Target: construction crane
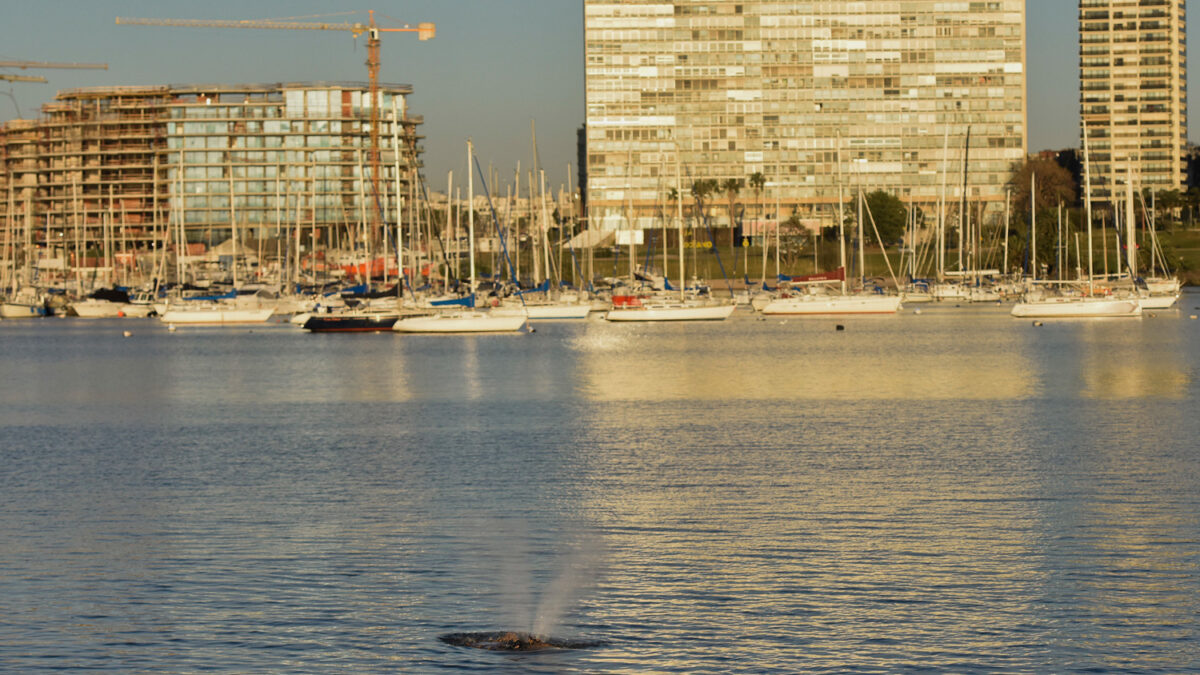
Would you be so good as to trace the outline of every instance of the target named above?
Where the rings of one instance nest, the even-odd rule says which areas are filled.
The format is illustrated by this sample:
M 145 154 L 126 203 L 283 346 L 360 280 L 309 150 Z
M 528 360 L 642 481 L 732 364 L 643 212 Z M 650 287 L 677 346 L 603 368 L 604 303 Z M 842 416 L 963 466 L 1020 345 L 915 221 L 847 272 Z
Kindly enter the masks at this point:
M 379 173 L 380 165 L 378 77 L 380 66 L 380 43 L 379 36 L 381 32 L 399 32 L 416 33 L 420 41 L 432 39 L 436 34 L 435 23 L 426 22 L 420 23 L 414 28 L 407 25 L 401 28 L 380 28 L 374 20 L 374 10 L 370 10 L 368 23 L 350 22 L 336 23 L 275 20 L 215 20 L 138 18 L 116 17 L 116 25 L 129 25 L 189 27 L 341 31 L 349 31 L 355 39 L 362 34 L 367 34 L 367 65 L 370 100 L 370 145 L 369 158 L 372 174 L 372 182 L 375 196 L 379 194 Z
M 99 69 L 108 70 L 108 64 L 62 62 L 25 61 L 20 60 L 16 61 L 0 61 L 0 68 L 37 69 Z
M 50 62 L 18 60 L 14 61 L 0 61 L 0 68 L 35 69 L 102 69 L 107 70 L 108 64 L 103 64 L 64 62 Z M 0 81 L 11 82 L 27 82 L 44 83 L 48 81 L 42 76 L 11 75 L 0 73 Z M 17 117 L 21 118 L 21 112 L 15 96 L 10 92 L 6 92 L 13 101 L 17 111 Z
M 6 74 L 0 74 L 0 81 L 13 82 L 26 82 L 47 83 L 46 77 L 38 76 L 12 75 Z

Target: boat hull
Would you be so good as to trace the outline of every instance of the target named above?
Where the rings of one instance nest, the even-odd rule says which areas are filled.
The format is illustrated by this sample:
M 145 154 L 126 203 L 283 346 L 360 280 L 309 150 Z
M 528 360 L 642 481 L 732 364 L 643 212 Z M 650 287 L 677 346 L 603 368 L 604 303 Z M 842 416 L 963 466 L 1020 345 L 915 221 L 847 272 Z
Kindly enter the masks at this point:
M 0 318 L 9 319 L 32 318 L 38 318 L 46 316 L 46 311 L 43 305 L 30 305 L 19 303 L 4 303 L 0 305 Z
M 323 316 L 317 315 L 310 316 L 303 324 L 303 328 L 311 332 L 371 332 L 390 331 L 399 318 L 396 314 L 388 315 L 378 314 L 376 315 L 346 315 L 342 316 L 332 315 Z
M 1094 298 L 1055 298 L 1041 301 L 1023 301 L 1016 304 L 1011 311 L 1012 316 L 1018 318 L 1089 318 L 1120 317 L 1140 317 L 1143 309 L 1137 300 Z
M 775 299 L 762 308 L 762 315 L 784 315 L 788 316 L 809 315 L 896 314 L 901 306 L 901 298 L 897 296 L 874 295 L 861 296 L 800 296 Z
M 168 324 L 191 325 L 220 325 L 255 324 L 267 322 L 274 313 L 272 308 L 258 309 L 176 309 L 168 308 L 160 316 L 161 321 Z
M 591 304 L 569 303 L 558 303 L 538 304 L 532 303 L 524 306 L 517 305 L 503 306 L 491 310 L 494 315 L 515 316 L 525 315 L 530 320 L 575 320 L 586 319 L 591 311 Z
M 71 303 L 70 309 L 80 318 L 144 318 L 149 316 L 153 309 L 150 305 L 144 305 L 106 301 L 107 300 L 89 300 Z
M 605 315 L 606 320 L 614 322 L 655 322 L 678 321 L 721 321 L 727 319 L 735 311 L 736 306 L 732 304 L 726 305 L 672 306 L 658 306 L 650 305 L 638 307 L 611 308 Z
M 1180 295 L 1176 294 L 1174 295 L 1152 295 L 1144 297 L 1139 297 L 1138 302 L 1143 310 L 1160 310 L 1169 309 L 1175 305 Z
M 468 312 L 442 315 L 409 317 L 397 320 L 392 327 L 393 331 L 405 333 L 452 334 L 487 333 L 505 333 L 518 331 L 525 325 L 526 319 L 524 315 L 507 316 L 490 314 L 481 312 Z

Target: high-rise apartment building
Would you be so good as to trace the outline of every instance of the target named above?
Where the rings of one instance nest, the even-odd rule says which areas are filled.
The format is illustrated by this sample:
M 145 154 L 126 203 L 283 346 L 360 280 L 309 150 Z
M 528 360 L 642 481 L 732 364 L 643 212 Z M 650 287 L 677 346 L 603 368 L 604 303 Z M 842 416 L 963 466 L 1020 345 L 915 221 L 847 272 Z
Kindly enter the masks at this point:
M 307 82 L 291 83 L 97 87 L 60 91 L 38 120 L 16 120 L 0 126 L 0 232 L 20 232 L 32 221 L 34 241 L 50 243 L 102 240 L 104 233 L 139 243 L 164 238 L 163 224 L 184 228 L 189 238 L 210 240 L 227 236 L 234 223 L 264 232 L 279 223 L 302 223 L 325 242 L 341 228 L 381 209 L 385 218 L 394 212 L 397 167 L 405 191 L 420 163 L 417 127 L 424 119 L 406 113 L 405 99 L 413 91 L 409 85 L 379 85 L 380 133 L 384 154 L 377 179 L 371 175 L 370 90 L 365 82 Z M 392 160 L 393 127 L 402 146 L 398 161 Z
M 695 179 L 743 179 L 762 172 L 772 203 L 778 197 L 786 214 L 795 209 L 814 224 L 830 221 L 840 192 L 848 202 L 855 190 L 886 190 L 906 201 L 933 205 L 943 198 L 957 204 L 965 181 L 967 200 L 1002 203 L 1011 169 L 1026 153 L 1025 1 L 845 0 L 585 0 L 587 202 L 592 222 L 608 229 L 648 225 L 667 191 L 675 186 L 677 161 L 685 193 Z
M 1079 0 L 1081 99 L 1081 116 L 1087 131 L 1093 198 L 1106 199 L 1115 188 L 1120 193 L 1131 176 L 1135 187 L 1158 190 L 1183 188 L 1186 177 L 1187 129 L 1186 48 L 1186 12 L 1184 0 Z

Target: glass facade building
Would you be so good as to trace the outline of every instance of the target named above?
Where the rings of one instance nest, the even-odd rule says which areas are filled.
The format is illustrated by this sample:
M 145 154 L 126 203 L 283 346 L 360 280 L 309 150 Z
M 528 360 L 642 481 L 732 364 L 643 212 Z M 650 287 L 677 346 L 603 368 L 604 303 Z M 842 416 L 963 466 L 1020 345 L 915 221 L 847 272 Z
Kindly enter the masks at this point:
M 1183 190 L 1186 178 L 1187 132 L 1186 9 L 1184 0 L 1079 0 L 1081 100 L 1081 117 L 1086 127 L 1094 199 L 1108 199 L 1114 188 L 1121 193 L 1130 177 L 1138 188 Z
M 27 216 L 38 224 L 38 240 L 98 240 L 104 231 L 136 242 L 163 238 L 162 224 L 184 225 L 189 237 L 212 239 L 231 230 L 233 220 L 249 229 L 299 223 L 326 239 L 326 233 L 382 209 L 386 222 L 394 220 L 397 164 L 392 151 L 393 127 L 401 148 L 399 160 L 401 190 L 407 192 L 420 162 L 417 128 L 423 119 L 407 114 L 405 99 L 411 92 L 409 85 L 379 85 L 381 164 L 377 182 L 370 172 L 370 96 L 367 83 L 308 82 L 304 83 L 175 85 L 142 87 L 99 87 L 60 91 L 38 120 L 9 123 L 0 129 L 0 163 L 13 195 L 1 213 L 18 227 Z
M 609 0 L 585 0 L 587 201 L 593 227 L 647 227 L 667 191 L 676 186 L 677 163 L 685 193 L 696 179 L 743 180 L 758 172 L 767 180 L 766 199 L 781 201 L 784 214 L 795 210 L 811 225 L 830 221 L 840 193 L 847 202 L 858 188 L 889 191 L 905 201 L 929 205 L 960 200 L 965 185 L 967 200 L 1002 204 L 1011 167 L 1026 155 L 1025 0 L 955 1 Z

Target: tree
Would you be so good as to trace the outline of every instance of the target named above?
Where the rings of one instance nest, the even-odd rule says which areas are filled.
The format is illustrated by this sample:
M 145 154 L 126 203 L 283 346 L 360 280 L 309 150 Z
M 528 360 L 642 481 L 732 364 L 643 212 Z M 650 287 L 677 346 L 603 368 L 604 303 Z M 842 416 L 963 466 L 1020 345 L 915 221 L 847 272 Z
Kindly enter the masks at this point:
M 866 219 L 864 223 L 864 236 L 869 239 L 873 231 L 870 225 L 873 220 L 883 244 L 893 243 L 903 238 L 907 227 L 908 211 L 902 201 L 893 195 L 883 190 L 878 190 L 868 194 L 865 199 L 870 215 L 863 215 Z
M 736 238 L 736 201 L 743 184 L 742 179 L 731 178 L 724 181 L 721 186 L 726 195 L 728 201 L 730 236 L 730 250 L 732 261 L 732 273 L 735 278 L 738 275 L 737 266 L 737 258 L 735 250 Z
M 1155 223 L 1156 229 L 1165 229 L 1167 225 L 1175 222 L 1180 209 L 1185 205 L 1184 194 L 1177 190 L 1163 190 L 1154 194 L 1153 202 L 1155 213 Z M 1152 199 L 1147 195 L 1146 200 L 1146 207 L 1150 206 Z
M 699 221 L 704 220 L 704 201 L 708 196 L 716 191 L 718 187 L 717 181 L 713 179 L 697 179 L 692 183 L 691 192 L 694 200 L 695 218 Z
M 1014 213 L 1028 215 L 1030 202 L 1031 175 L 1036 175 L 1036 204 L 1040 215 L 1042 211 L 1055 211 L 1060 203 L 1067 205 L 1077 203 L 1077 185 L 1069 172 L 1052 159 L 1034 156 L 1028 158 L 1022 163 L 1014 166 L 1009 183 L 1012 191 Z
M 764 213 L 765 209 L 762 200 L 764 190 L 766 182 L 765 176 L 760 172 L 754 172 L 749 177 L 748 181 L 750 188 L 756 193 L 758 204 L 758 218 L 760 222 L 760 230 L 763 235 L 765 244 L 765 228 L 762 227 L 762 221 L 764 218 Z
M 1190 227 L 1195 218 L 1197 208 L 1200 207 L 1200 187 L 1192 187 L 1184 194 L 1183 199 L 1188 212 L 1188 216 L 1187 220 Z

